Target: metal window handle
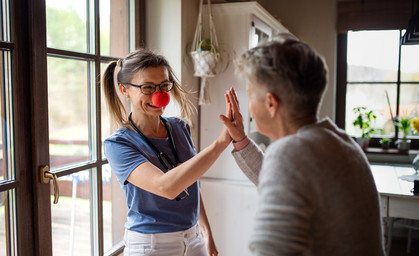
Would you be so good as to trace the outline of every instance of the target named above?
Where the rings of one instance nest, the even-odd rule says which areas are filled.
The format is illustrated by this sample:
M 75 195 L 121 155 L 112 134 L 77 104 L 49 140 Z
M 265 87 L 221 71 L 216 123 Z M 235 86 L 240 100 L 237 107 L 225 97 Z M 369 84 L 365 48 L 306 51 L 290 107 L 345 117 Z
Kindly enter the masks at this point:
M 54 191 L 54 204 L 57 204 L 59 199 L 59 188 L 56 174 L 49 171 L 49 166 L 42 166 L 40 169 L 40 175 L 41 183 L 46 184 L 48 184 L 52 178 L 53 181 Z

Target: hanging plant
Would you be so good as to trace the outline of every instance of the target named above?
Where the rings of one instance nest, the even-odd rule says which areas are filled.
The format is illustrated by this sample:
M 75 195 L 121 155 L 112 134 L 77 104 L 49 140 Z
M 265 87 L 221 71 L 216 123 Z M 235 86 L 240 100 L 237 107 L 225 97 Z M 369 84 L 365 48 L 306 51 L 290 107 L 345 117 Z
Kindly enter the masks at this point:
M 208 0 L 208 5 L 209 27 L 210 29 L 209 34 L 209 38 L 205 38 L 203 35 L 202 8 L 203 4 L 203 0 L 201 0 L 200 5 L 196 29 L 194 38 L 190 54 L 191 54 L 194 65 L 194 76 L 201 77 L 201 81 L 199 101 L 199 105 L 205 105 L 211 103 L 208 90 L 208 82 L 207 78 L 215 77 L 216 73 L 216 68 L 219 58 L 218 43 L 214 26 L 211 8 L 211 2 L 212 1 Z

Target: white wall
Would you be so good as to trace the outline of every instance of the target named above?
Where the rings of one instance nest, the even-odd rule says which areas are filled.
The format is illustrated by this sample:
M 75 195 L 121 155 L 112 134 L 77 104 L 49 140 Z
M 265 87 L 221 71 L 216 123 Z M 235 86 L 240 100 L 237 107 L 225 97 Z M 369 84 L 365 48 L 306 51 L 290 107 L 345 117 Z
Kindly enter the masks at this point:
M 154 0 L 150 1 L 146 1 L 146 25 L 147 23 L 146 32 L 146 48 L 151 50 L 166 57 L 170 64 L 176 76 L 180 76 L 181 72 L 181 15 L 180 17 L 181 9 L 181 0 Z M 179 116 L 179 110 L 177 105 L 172 100 L 164 112 L 164 116 Z
M 145 4 L 146 12 L 146 48 L 154 51 L 166 57 L 177 77 L 185 88 L 192 92 L 190 99 L 197 106 L 197 98 L 196 94 L 198 79 L 194 77 L 191 71 L 191 64 L 188 60 L 189 56 L 187 56 L 186 47 L 192 40 L 198 11 L 199 1 L 195 0 L 147 0 Z M 191 127 L 194 141 L 198 142 L 198 117 L 196 112 L 192 118 L 192 125 Z M 178 106 L 172 101 L 166 109 L 164 115 L 170 116 L 179 115 L 179 111 Z
M 190 100 L 198 107 L 198 78 L 193 76 L 193 66 L 189 54 L 190 48 L 194 35 L 195 29 L 199 8 L 199 1 L 195 0 L 182 0 L 182 7 L 181 11 L 182 23 L 182 38 L 181 44 L 182 60 L 181 58 L 182 66 L 181 77 L 182 85 L 193 93 L 190 96 Z M 199 132 L 199 126 L 198 111 L 192 116 L 192 127 L 191 127 L 193 139 L 198 150 Z
M 146 45 L 148 49 L 158 52 L 167 58 L 176 74 L 180 75 L 181 71 L 181 61 L 182 57 L 181 46 L 182 38 L 181 0 L 148 0 L 146 3 L 146 22 L 147 26 L 146 31 Z
M 325 59 L 329 68 L 329 84 L 321 107 L 319 117 L 329 116 L 333 121 L 335 118 L 335 96 L 336 90 L 335 86 L 336 74 L 337 33 L 336 32 L 336 6 L 337 0 L 319 0 L 315 1 L 309 0 L 259 0 L 258 2 L 283 24 L 286 27 L 301 40 L 307 43 L 319 52 Z

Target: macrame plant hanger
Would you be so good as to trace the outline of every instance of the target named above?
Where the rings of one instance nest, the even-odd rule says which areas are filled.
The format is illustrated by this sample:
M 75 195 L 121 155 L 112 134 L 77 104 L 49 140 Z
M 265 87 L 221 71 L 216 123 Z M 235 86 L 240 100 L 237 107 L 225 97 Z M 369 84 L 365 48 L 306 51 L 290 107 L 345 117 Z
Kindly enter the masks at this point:
M 209 38 L 203 38 L 203 25 L 202 14 L 203 0 L 200 0 L 200 4 L 198 17 L 193 43 L 192 42 L 191 54 L 194 65 L 194 75 L 201 78 L 200 92 L 199 99 L 199 105 L 203 105 L 210 104 L 211 101 L 208 89 L 209 85 L 209 81 L 207 79 L 215 76 L 216 74 L 215 68 L 217 63 L 219 59 L 218 46 L 218 41 L 216 35 L 215 27 L 213 21 L 211 6 L 211 0 L 207 0 L 207 4 L 209 23 Z

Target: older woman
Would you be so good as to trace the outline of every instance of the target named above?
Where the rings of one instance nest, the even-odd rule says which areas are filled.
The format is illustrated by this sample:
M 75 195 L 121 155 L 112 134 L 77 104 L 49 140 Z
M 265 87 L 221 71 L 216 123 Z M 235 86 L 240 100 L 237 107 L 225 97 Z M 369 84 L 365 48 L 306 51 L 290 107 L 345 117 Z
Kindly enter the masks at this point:
M 328 119 L 318 120 L 318 111 L 327 83 L 327 68 L 322 58 L 306 44 L 295 40 L 288 39 L 283 42 L 276 41 L 263 44 L 244 53 L 238 62 L 238 71 L 246 77 L 249 109 L 259 132 L 271 138 L 273 142 L 268 148 L 265 156 L 245 134 L 236 95 L 233 89 L 227 92 L 227 96 L 232 112 L 232 117 L 220 116 L 231 135 L 235 147 L 233 154 L 238 164 L 244 172 L 258 187 L 260 201 L 256 216 L 250 248 L 254 255 L 384 255 L 382 239 L 378 194 L 367 160 L 360 147 L 347 134 Z

